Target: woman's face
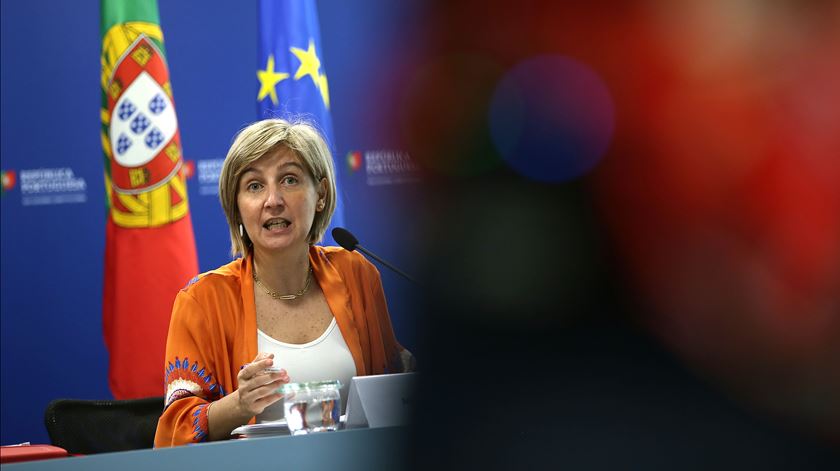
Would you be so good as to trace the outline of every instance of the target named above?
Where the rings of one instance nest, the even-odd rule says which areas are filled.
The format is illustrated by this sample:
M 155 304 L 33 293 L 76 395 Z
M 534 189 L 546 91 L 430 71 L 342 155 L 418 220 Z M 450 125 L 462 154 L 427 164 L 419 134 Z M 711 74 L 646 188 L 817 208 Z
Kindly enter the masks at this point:
M 323 210 L 323 200 L 326 193 L 326 179 L 316 183 L 305 169 L 296 153 L 285 147 L 281 146 L 246 167 L 240 177 L 238 185 L 237 204 L 242 223 L 252 243 L 255 254 L 276 252 L 308 246 L 307 237 L 312 225 L 315 213 Z

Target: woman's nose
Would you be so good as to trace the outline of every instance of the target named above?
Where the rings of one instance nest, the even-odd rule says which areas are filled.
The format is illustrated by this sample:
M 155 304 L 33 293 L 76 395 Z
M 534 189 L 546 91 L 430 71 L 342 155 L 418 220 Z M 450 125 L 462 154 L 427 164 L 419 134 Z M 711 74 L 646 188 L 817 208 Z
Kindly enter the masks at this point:
M 278 206 L 283 204 L 283 199 L 282 194 L 279 187 L 274 185 L 267 187 L 267 192 L 265 204 L 266 207 L 271 207 Z

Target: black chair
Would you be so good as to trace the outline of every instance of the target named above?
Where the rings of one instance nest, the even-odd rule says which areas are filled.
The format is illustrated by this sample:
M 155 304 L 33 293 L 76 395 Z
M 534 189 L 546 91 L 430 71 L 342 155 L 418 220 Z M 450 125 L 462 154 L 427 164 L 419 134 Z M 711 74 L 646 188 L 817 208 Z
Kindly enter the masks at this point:
M 153 446 L 154 436 L 158 421 L 163 409 L 164 397 L 152 397 L 132 400 L 91 400 L 59 399 L 51 401 L 45 410 L 45 424 L 52 444 L 62 448 L 73 454 L 91 454 L 149 448 Z

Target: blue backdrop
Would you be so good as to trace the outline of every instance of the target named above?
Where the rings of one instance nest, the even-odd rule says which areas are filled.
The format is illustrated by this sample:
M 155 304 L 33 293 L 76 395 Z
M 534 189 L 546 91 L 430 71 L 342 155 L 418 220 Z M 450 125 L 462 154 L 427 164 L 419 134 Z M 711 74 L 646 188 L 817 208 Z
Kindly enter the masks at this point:
M 111 398 L 107 385 L 107 358 L 102 336 L 101 307 L 105 211 L 102 148 L 99 140 L 100 68 L 99 1 L 42 0 L 38 2 L 2 1 L 2 170 L 5 179 L 2 203 L 2 305 L 2 444 L 48 442 L 42 415 L 49 400 L 62 397 L 90 399 Z M 378 86 L 390 73 L 382 58 L 400 57 L 400 34 L 411 22 L 415 11 L 405 2 L 368 0 L 351 2 L 318 1 L 323 49 L 323 64 L 328 75 L 338 169 L 344 188 L 345 222 L 366 246 L 410 272 L 414 265 L 411 252 L 403 248 L 417 237 L 412 215 L 419 196 L 416 175 L 390 137 L 383 135 L 374 103 L 381 98 Z M 188 187 L 201 271 L 217 267 L 230 259 L 226 225 L 214 189 L 217 170 L 236 131 L 256 119 L 257 1 L 206 0 L 201 2 L 160 2 L 159 7 L 185 158 L 195 170 Z M 397 276 L 383 271 L 383 279 L 397 336 L 410 349 L 414 344 L 413 288 Z M 347 166 L 348 155 L 358 159 L 356 167 Z

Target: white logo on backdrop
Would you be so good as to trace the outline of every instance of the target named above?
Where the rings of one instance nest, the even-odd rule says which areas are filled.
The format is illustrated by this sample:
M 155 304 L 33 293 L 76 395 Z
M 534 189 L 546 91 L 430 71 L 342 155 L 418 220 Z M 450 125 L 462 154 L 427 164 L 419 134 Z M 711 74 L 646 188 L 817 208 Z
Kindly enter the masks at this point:
M 197 160 L 197 175 L 199 186 L 199 195 L 218 195 L 218 183 L 224 159 L 212 159 L 210 160 Z
M 19 174 L 22 202 L 24 206 L 78 203 L 83 203 L 87 201 L 86 190 L 86 181 L 81 177 L 76 176 L 71 168 L 45 168 L 21 170 Z
M 364 154 L 367 182 L 369 186 L 389 185 L 416 182 L 420 180 L 420 172 L 419 168 L 413 161 L 407 152 L 395 151 L 366 151 Z

